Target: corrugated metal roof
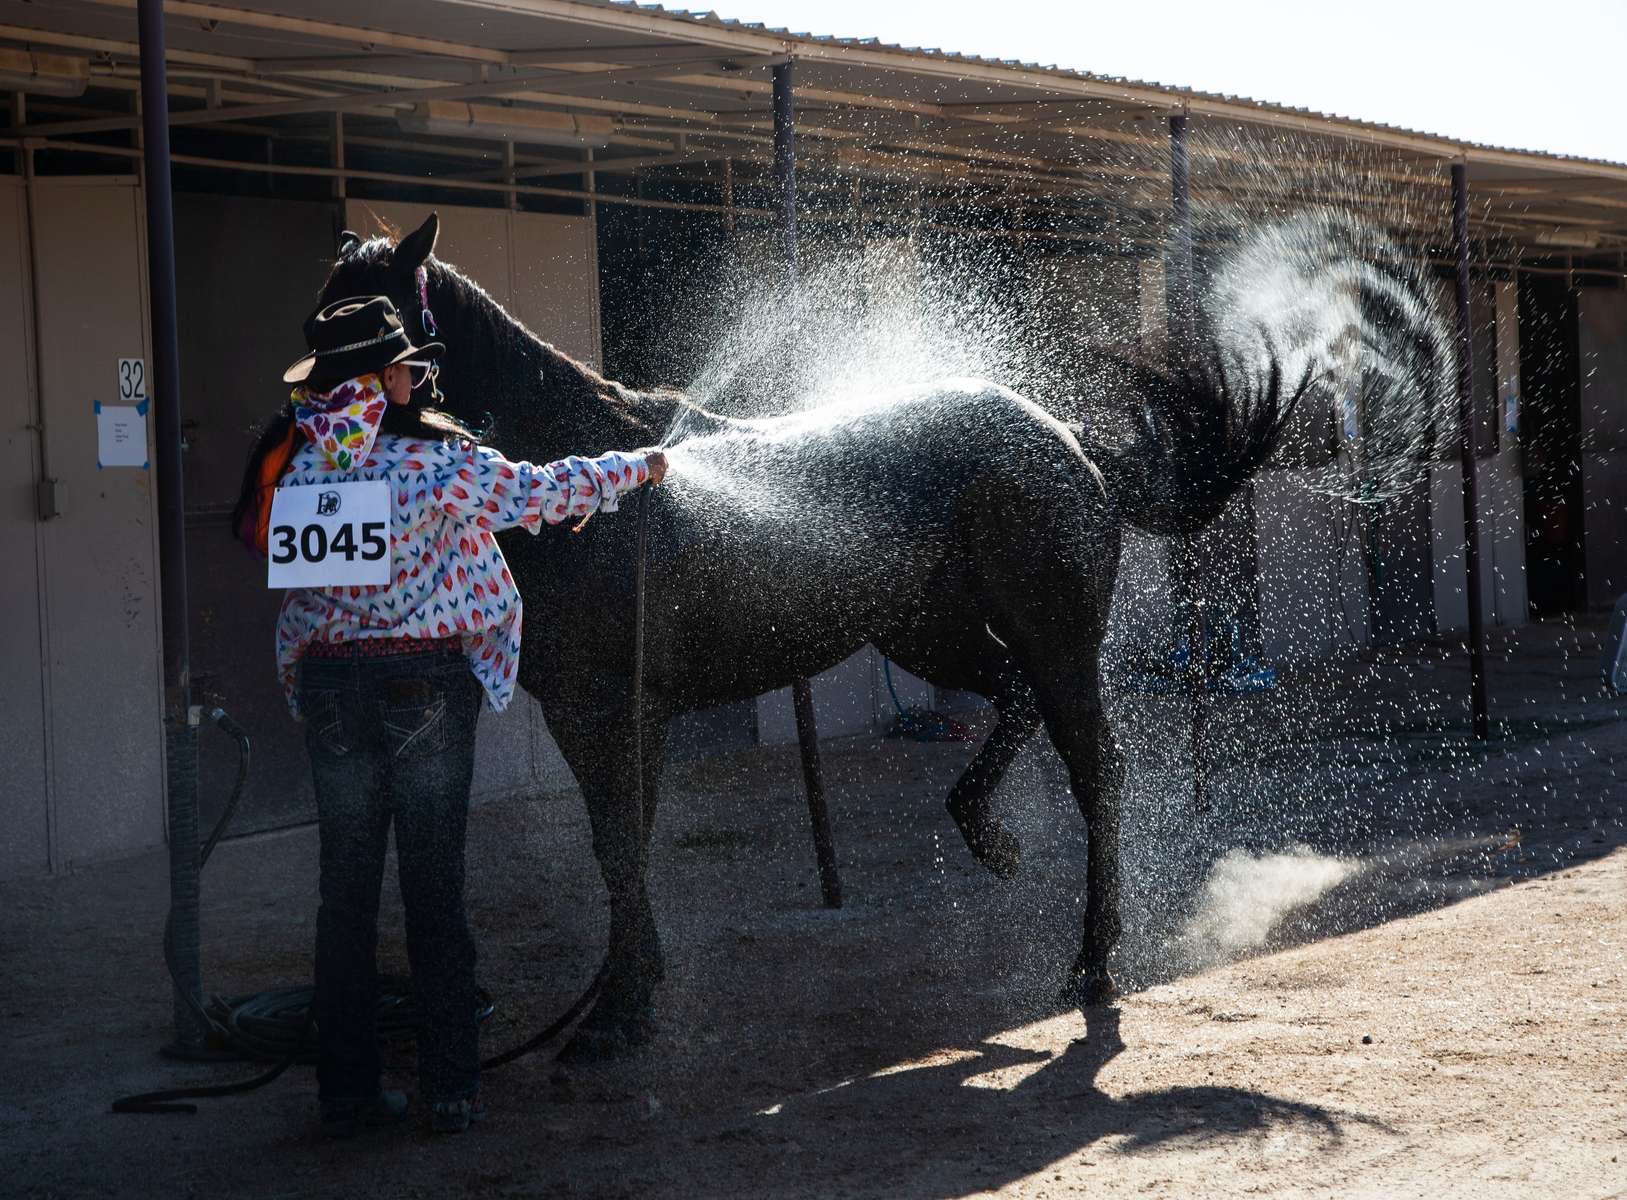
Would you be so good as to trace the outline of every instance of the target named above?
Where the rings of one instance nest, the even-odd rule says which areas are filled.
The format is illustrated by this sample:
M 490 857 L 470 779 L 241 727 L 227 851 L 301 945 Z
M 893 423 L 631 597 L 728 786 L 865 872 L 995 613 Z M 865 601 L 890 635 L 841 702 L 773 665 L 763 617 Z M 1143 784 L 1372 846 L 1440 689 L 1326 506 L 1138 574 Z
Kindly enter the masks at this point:
M 1096 73 L 1050 64 L 989 57 L 935 48 L 886 43 L 876 38 L 845 37 L 792 30 L 734 18 L 725 18 L 712 11 L 695 11 L 630 0 L 576 0 L 589 6 L 632 11 L 682 22 L 751 32 L 814 45 L 848 47 L 940 61 L 1006 68 L 1045 77 L 1069 78 L 1116 86 L 1159 91 L 1177 100 L 1200 100 L 1255 109 L 1263 114 L 1276 113 L 1330 124 L 1329 135 L 1339 135 L 1340 126 L 1438 142 L 1448 146 L 1536 158 L 1557 163 L 1619 167 L 1627 164 L 1610 160 L 1474 142 L 1440 134 L 1225 93 L 1212 93 L 1175 85 Z M 1043 86 L 1043 78 L 1035 80 L 1035 86 Z

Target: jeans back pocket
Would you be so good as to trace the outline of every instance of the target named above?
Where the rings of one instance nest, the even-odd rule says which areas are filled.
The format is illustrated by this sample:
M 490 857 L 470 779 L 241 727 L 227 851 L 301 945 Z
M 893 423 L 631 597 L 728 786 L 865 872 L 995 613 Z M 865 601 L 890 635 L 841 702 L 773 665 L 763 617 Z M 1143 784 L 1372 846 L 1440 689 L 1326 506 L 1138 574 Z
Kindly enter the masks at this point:
M 306 723 L 308 744 L 314 752 L 318 748 L 335 757 L 347 755 L 353 747 L 352 737 L 345 727 L 343 698 L 339 690 L 301 687 L 299 695 L 300 711 Z
M 442 753 L 448 746 L 447 696 L 444 688 L 428 679 L 408 678 L 389 681 L 381 685 L 382 699 L 378 702 L 386 750 L 395 758 L 423 757 Z

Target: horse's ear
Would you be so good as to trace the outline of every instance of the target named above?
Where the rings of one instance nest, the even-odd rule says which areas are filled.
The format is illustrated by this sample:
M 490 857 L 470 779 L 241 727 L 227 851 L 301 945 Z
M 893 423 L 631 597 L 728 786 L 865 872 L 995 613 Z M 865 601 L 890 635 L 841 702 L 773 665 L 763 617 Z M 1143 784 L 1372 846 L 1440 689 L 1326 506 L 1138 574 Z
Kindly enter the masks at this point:
M 401 240 L 391 262 L 397 267 L 415 271 L 433 252 L 438 236 L 438 213 L 432 212 L 418 229 Z
M 340 232 L 338 237 L 336 255 L 341 259 L 362 243 L 362 238 L 355 232 L 347 229 Z

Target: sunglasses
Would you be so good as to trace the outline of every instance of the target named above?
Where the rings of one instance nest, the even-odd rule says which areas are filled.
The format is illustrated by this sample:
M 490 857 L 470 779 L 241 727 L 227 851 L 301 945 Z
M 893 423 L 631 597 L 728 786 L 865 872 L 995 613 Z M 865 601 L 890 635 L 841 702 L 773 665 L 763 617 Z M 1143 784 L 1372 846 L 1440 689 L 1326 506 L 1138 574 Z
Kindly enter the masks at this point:
M 399 364 L 409 368 L 411 385 L 413 390 L 417 390 L 430 380 L 437 370 L 436 364 L 422 360 L 404 360 Z

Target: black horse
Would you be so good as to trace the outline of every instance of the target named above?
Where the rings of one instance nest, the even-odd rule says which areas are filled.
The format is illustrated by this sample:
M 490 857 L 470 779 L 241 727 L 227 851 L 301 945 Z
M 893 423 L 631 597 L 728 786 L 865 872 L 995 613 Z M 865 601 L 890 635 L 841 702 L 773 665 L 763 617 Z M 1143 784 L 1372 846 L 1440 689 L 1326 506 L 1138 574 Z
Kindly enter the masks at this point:
M 1268 458 L 1306 384 L 1284 388 L 1276 362 L 1254 372 L 1215 353 L 1167 372 L 1127 366 L 1120 376 L 1136 417 L 1133 435 L 1121 446 L 1099 446 L 1010 389 L 979 380 L 940 381 L 876 404 L 759 421 L 731 421 L 706 412 L 676 392 L 638 392 L 606 379 L 535 336 L 463 274 L 432 256 L 439 228 L 435 216 L 397 243 L 345 233 L 321 300 L 386 293 L 416 333 L 427 303 L 447 349 L 440 378 L 449 411 L 477 424 L 490 416 L 493 443 L 510 456 L 535 461 L 655 444 L 678 428 L 667 484 L 650 494 L 649 590 L 642 743 L 649 768 L 637 795 L 630 690 L 635 521 L 600 516 L 575 537 L 562 528 L 506 536 L 503 545 L 526 606 L 520 683 L 540 701 L 550 730 L 581 785 L 611 906 L 609 971 L 604 993 L 570 1049 L 579 1056 L 614 1054 L 646 1041 L 663 960 L 645 878 L 666 721 L 674 714 L 755 696 L 832 667 L 868 643 L 931 683 L 983 694 L 998 710 L 998 723 L 951 792 L 947 806 L 976 860 L 1002 877 L 1018 870 L 1018 845 L 992 809 L 991 794 L 1012 759 L 1042 721 L 1065 764 L 1089 833 L 1088 894 L 1082 947 L 1068 980 L 1070 999 L 1099 1004 L 1113 993 L 1107 960 L 1119 934 L 1119 758 L 1105 717 L 1099 663 L 1126 522 L 1165 535 L 1200 529 Z

